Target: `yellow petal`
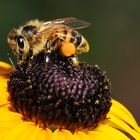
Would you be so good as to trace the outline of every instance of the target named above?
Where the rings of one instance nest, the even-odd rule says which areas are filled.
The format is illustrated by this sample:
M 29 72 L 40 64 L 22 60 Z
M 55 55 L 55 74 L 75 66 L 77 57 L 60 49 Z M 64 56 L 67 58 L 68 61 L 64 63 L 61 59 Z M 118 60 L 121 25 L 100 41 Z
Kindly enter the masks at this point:
M 30 135 L 26 137 L 26 140 L 30 140 L 28 138 L 29 136 L 34 134 L 35 132 L 34 133 L 35 129 L 33 128 L 32 127 L 32 123 L 28 122 L 24 122 L 26 123 L 22 123 L 17 125 L 8 131 L 7 130 L 7 134 L 4 136 L 2 136 L 4 137 L 0 139 L 7 140 L 19 140 L 20 138 L 20 136 L 21 138 L 23 134 L 24 136 L 24 131 L 27 131 L 29 129 L 33 131 L 31 132 L 33 133 L 29 134 Z
M 23 122 L 22 119 L 22 115 L 18 113 L 12 112 L 9 110 L 9 106 L 7 104 L 7 106 L 0 108 L 0 132 L 5 131 L 3 130 L 8 130 L 19 124 Z
M 25 128 L 24 126 L 23 133 L 19 136 L 18 140 L 30 140 L 31 137 L 29 136 L 33 136 L 31 135 L 35 133 L 35 127 L 31 125 L 33 125 L 34 124 L 31 124 L 27 125 Z M 40 140 L 46 140 L 44 139 L 46 138 L 42 139 Z M 42 138 L 40 134 L 39 136 Z M 34 139 L 33 138 L 33 140 L 34 140 Z
M 140 132 L 140 127 L 139 129 L 138 125 L 133 117 L 130 112 L 119 103 L 117 101 L 113 100 L 113 104 L 111 108 L 109 113 L 108 114 L 108 118 L 116 117 L 117 118 L 125 123 L 130 126 L 137 131 Z
M 7 91 L 7 81 L 8 79 L 4 77 L 0 76 L 0 92 L 1 90 L 0 95 L 0 105 L 7 104 L 8 102 L 8 97 L 9 93 Z
M 73 137 L 75 136 L 68 130 L 62 129 L 64 130 L 61 130 L 66 140 L 74 140 L 72 139 L 77 140 Z
M 112 102 L 113 106 L 111 107 L 115 108 L 115 107 L 122 111 L 128 116 L 136 122 L 133 116 L 128 110 L 129 109 L 125 109 L 127 108 L 122 105 L 122 104 L 115 100 L 112 100 Z M 114 109 L 113 108 L 113 110 L 114 110 Z M 117 112 L 116 111 L 116 113 L 117 113 Z
M 28 128 L 32 130 L 30 134 L 29 134 L 27 138 L 26 136 L 26 140 L 36 140 L 40 139 L 40 138 L 42 134 L 40 131 L 41 131 L 39 127 L 35 126 L 34 127 L 32 123 L 27 129 L 28 129 Z M 46 139 L 41 139 L 44 140 Z M 26 129 L 25 130 L 26 132 Z
M 80 139 L 81 140 L 90 140 L 90 138 L 85 132 L 79 131 L 76 133 L 77 135 Z
M 14 70 L 14 68 L 10 65 L 6 63 L 0 61 L 0 75 L 2 76 L 3 75 L 4 76 L 8 74 Z
M 39 140 L 39 139 L 42 140 L 49 140 L 52 135 L 52 131 L 51 130 L 47 128 L 48 129 L 44 130 L 41 129 L 40 133 L 42 133 L 38 139 Z
M 112 115 L 110 120 L 109 120 L 108 124 L 113 127 L 116 128 L 121 131 L 125 133 L 125 132 L 132 136 L 132 137 L 136 138 L 140 138 L 140 133 L 134 129 L 121 119 L 117 117 Z
M 62 132 L 63 131 L 61 131 L 57 129 L 58 130 L 55 130 L 49 140 L 66 140 Z
M 104 133 L 102 133 L 98 131 L 92 130 L 94 131 L 89 131 L 88 134 L 88 138 L 89 136 L 90 140 L 111 140 L 111 139 L 110 135 L 108 135 Z M 117 140 L 119 140 L 118 138 Z
M 8 102 L 8 97 L 9 93 L 7 91 L 7 83 L 9 76 L 10 72 L 12 72 L 14 70 L 12 66 L 6 63 L 0 61 L 0 92 L 1 90 L 0 95 L 0 105 L 6 104 L 10 102 Z
M 115 128 L 108 126 L 110 125 L 102 125 L 95 130 L 98 132 L 100 132 L 100 136 L 102 134 L 106 135 L 106 139 L 108 140 L 109 139 L 114 140 L 112 139 L 117 140 L 130 140 L 128 137 L 116 129 L 113 129 Z M 103 137 L 102 137 L 102 140 L 105 138 Z

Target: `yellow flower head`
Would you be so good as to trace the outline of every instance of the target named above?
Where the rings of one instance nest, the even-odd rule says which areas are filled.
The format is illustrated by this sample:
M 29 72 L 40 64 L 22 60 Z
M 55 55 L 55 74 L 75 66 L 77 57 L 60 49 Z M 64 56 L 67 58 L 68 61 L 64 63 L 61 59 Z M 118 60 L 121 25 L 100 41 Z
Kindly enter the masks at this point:
M 57 129 L 53 131 L 47 127 L 44 129 L 40 128 L 40 127 L 30 120 L 26 120 L 24 119 L 24 115 L 19 113 L 15 112 L 11 106 L 9 99 L 9 94 L 7 91 L 7 82 L 9 79 L 10 72 L 14 69 L 9 65 L 5 63 L 1 62 L 0 63 L 0 94 L 0 139 L 7 140 L 13 140 L 17 139 L 22 140 L 39 140 L 37 139 L 44 140 L 54 140 L 59 139 L 63 140 L 67 139 L 72 140 L 101 140 L 105 139 L 109 140 L 113 139 L 122 140 L 136 139 L 136 140 L 140 139 L 140 129 L 137 124 L 135 120 L 128 110 L 123 106 L 121 104 L 114 100 L 112 100 L 112 105 L 110 110 L 108 114 L 107 115 L 107 119 L 103 121 L 100 122 L 97 127 L 92 130 L 88 131 L 88 130 L 75 131 L 74 133 L 66 129 Z
M 39 49 L 36 53 L 31 49 L 37 45 L 33 42 L 34 38 L 36 42 L 41 41 L 41 46 L 44 42 L 40 36 L 37 36 L 37 32 L 35 27 L 28 25 L 23 28 L 21 27 L 17 30 L 12 31 L 8 37 L 8 42 L 9 40 L 12 49 L 17 56 L 17 64 L 15 68 L 5 63 L 0 62 L 0 140 L 39 140 L 105 140 L 110 140 L 114 139 L 121 140 L 140 140 L 140 129 L 133 117 L 127 109 L 119 103 L 111 98 L 112 89 L 110 81 L 102 70 L 96 65 L 94 66 L 78 61 L 75 51 L 73 51 L 67 56 L 59 50 L 64 44 L 62 43 L 62 38 L 59 38 L 59 47 L 48 51 L 44 47 L 39 52 Z M 72 43 L 75 49 L 82 48 L 82 43 L 86 46 L 86 43 L 83 37 L 77 32 L 73 31 L 76 39 L 83 42 L 71 43 L 69 47 L 67 48 L 68 41 L 65 45 L 65 51 L 67 52 Z M 41 21 L 41 26 L 44 25 Z

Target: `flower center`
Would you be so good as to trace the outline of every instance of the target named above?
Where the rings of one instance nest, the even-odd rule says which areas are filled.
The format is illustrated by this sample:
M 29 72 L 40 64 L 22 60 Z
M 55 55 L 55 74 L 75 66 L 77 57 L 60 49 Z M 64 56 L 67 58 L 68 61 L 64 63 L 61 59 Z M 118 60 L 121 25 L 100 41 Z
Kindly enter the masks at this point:
M 42 53 L 35 58 L 31 61 L 29 66 L 27 62 L 19 66 L 18 66 L 17 70 L 11 74 L 10 79 L 8 85 L 8 89 L 10 94 L 12 106 L 14 107 L 15 111 L 21 113 L 26 119 L 34 122 L 40 126 L 44 128 L 48 127 L 52 129 L 61 128 L 67 129 L 71 130 L 92 129 L 97 126 L 100 121 L 106 118 L 106 115 L 109 110 L 111 106 L 111 96 L 110 98 L 111 90 L 111 85 L 108 79 L 105 75 L 97 65 L 93 66 L 80 62 L 78 67 L 70 64 L 67 59 L 59 55 L 51 54 L 49 61 L 47 64 L 44 60 L 44 54 Z

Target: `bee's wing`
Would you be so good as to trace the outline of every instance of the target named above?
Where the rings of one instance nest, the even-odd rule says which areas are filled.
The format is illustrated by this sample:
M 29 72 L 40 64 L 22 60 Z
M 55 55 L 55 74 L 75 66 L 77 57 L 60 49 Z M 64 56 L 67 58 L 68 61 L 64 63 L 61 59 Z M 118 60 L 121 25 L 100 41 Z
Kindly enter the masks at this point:
M 72 28 L 75 29 L 79 29 L 88 27 L 90 24 L 91 23 L 81 20 L 79 20 L 74 17 L 69 17 L 67 18 L 63 18 L 50 21 L 45 22 L 44 24 L 46 25 L 53 24 L 55 26 L 59 25 L 57 24 L 62 24 Z M 59 29 L 62 30 L 64 29 Z
M 79 20 L 73 17 L 69 17 L 67 18 L 63 18 L 50 21 L 44 22 L 44 26 L 38 31 L 37 30 L 36 35 L 46 34 L 47 33 L 51 33 L 53 30 L 53 32 L 58 31 L 62 31 L 70 28 L 75 29 L 79 29 L 88 27 L 90 24 L 91 23 L 81 20 Z M 62 25 L 67 25 L 63 28 L 59 28 L 60 26 L 64 26 Z
M 73 17 L 69 17 L 67 18 L 62 18 L 49 21 L 48 21 L 44 23 L 46 25 L 54 23 L 52 24 L 58 24 L 69 23 L 77 21 L 75 20 L 77 19 Z

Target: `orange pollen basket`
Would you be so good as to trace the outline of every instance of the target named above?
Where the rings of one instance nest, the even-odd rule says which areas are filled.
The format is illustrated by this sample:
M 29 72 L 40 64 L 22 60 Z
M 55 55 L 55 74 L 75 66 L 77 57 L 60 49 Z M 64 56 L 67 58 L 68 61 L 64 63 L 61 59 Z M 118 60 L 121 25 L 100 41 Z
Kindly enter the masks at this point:
M 67 57 L 74 55 L 76 50 L 75 47 L 76 46 L 72 43 L 68 42 L 63 42 L 61 47 L 60 50 L 63 55 Z

